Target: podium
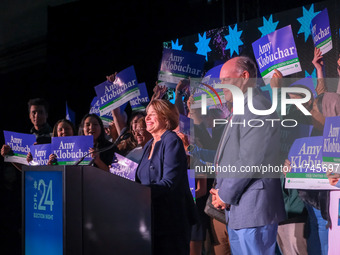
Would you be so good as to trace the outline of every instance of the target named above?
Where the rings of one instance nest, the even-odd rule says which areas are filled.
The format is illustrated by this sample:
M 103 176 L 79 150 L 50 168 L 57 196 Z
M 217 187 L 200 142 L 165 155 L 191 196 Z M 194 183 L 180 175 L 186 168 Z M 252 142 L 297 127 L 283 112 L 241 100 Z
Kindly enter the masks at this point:
M 90 255 L 113 254 L 117 255 L 136 254 L 151 254 L 151 193 L 149 188 L 139 184 L 91 166 L 24 166 L 22 175 L 23 195 L 23 255 L 38 255 L 42 254 L 57 255 Z

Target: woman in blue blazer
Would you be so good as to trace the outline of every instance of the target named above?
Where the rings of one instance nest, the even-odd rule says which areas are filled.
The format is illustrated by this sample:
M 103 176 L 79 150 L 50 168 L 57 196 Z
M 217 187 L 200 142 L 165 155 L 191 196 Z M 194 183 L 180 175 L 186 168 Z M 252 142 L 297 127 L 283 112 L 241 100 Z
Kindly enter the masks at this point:
M 190 232 L 194 207 L 193 199 L 190 192 L 187 174 L 187 163 L 186 154 L 181 139 L 172 131 L 178 126 L 179 120 L 179 114 L 176 107 L 168 101 L 158 99 L 151 101 L 147 108 L 147 115 L 145 119 L 147 130 L 154 137 L 145 145 L 142 158 L 136 172 L 136 181 L 151 188 L 152 203 L 153 215 L 153 254 L 157 255 L 189 254 Z

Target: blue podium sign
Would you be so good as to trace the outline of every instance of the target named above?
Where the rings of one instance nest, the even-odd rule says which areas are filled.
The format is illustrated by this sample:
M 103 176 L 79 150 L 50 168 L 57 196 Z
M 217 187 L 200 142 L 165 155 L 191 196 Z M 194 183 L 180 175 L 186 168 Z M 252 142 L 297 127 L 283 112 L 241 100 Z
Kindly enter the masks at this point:
M 25 190 L 25 254 L 28 255 L 63 255 L 63 171 L 26 171 L 24 176 Z

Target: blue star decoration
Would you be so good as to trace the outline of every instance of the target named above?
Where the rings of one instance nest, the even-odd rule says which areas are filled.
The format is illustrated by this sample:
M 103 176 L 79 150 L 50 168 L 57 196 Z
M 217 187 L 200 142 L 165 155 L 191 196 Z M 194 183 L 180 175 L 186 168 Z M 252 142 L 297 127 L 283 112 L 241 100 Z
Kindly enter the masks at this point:
M 197 52 L 195 53 L 206 56 L 206 60 L 208 61 L 208 58 L 207 53 L 211 51 L 211 50 L 209 46 L 209 41 L 210 43 L 211 38 L 206 38 L 206 33 L 205 31 L 202 37 L 199 33 L 198 35 L 199 39 L 199 41 L 195 43 L 196 48 L 197 46 Z
M 243 31 L 237 31 L 237 23 L 234 28 L 233 30 L 229 25 L 229 35 L 225 36 L 226 41 L 227 39 L 227 44 L 225 50 L 230 49 L 230 55 L 232 58 L 233 53 L 236 52 L 238 56 L 239 54 L 239 46 L 243 45 L 243 43 L 240 37 Z
M 262 37 L 275 31 L 277 26 L 279 22 L 273 22 L 273 18 L 271 14 L 268 20 L 263 16 L 263 25 L 262 27 L 258 27 L 259 31 L 262 33 L 261 37 Z
M 312 20 L 319 12 L 314 12 L 314 5 L 313 3 L 308 11 L 307 11 L 305 7 L 303 7 L 303 16 L 299 18 L 296 19 L 300 22 L 301 26 L 297 34 L 304 33 L 305 41 L 306 42 L 308 38 L 311 33 L 310 25 Z
M 182 50 L 183 45 L 179 45 L 178 39 L 176 39 L 176 42 L 171 41 L 172 49 L 175 50 Z
M 315 89 L 317 85 L 317 78 L 316 71 L 315 67 L 313 71 L 310 75 L 306 70 L 305 73 L 305 77 L 311 77 L 313 80 L 313 84 Z
M 305 77 L 307 77 L 311 76 L 313 78 L 317 78 L 316 74 L 316 70 L 315 67 L 313 71 L 310 75 L 306 70 L 305 73 Z

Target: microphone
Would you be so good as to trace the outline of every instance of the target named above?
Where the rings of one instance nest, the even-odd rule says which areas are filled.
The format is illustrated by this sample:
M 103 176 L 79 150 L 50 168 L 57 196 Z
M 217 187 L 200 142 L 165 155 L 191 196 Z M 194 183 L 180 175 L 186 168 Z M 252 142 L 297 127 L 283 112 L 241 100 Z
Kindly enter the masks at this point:
M 125 131 L 125 132 L 118 137 L 113 144 L 110 145 L 101 149 L 94 150 L 92 153 L 100 153 L 108 150 L 113 148 L 118 145 L 121 141 L 128 139 L 130 136 L 131 138 L 131 133 L 129 133 Z M 87 152 L 82 158 L 77 161 L 74 165 L 79 165 L 90 153 L 91 152 Z M 94 159 L 93 159 L 89 162 L 88 166 L 89 165 L 93 164 Z

